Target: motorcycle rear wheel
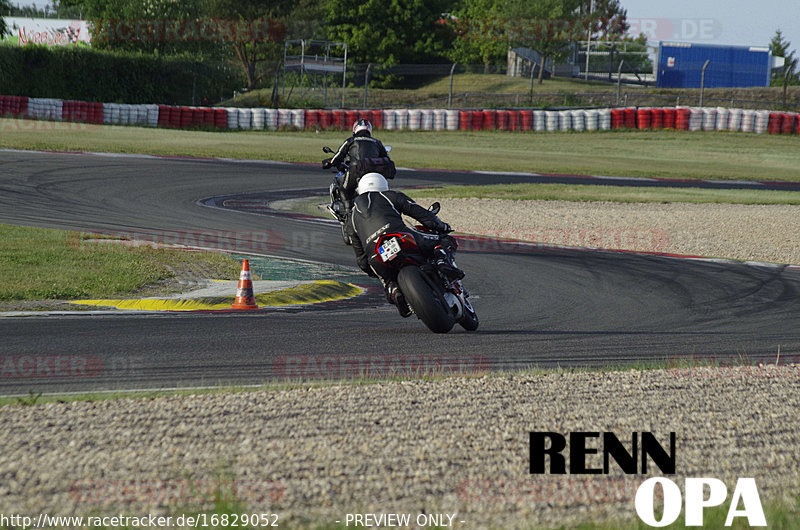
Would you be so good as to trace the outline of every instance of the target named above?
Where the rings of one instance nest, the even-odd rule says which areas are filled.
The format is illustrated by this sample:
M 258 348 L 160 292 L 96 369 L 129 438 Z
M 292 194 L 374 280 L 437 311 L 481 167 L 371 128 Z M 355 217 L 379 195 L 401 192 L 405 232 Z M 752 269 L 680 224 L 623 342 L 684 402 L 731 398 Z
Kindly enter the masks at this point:
M 474 331 L 478 329 L 479 323 L 478 317 L 474 311 L 471 311 L 464 307 L 464 315 L 459 322 L 460 326 L 467 331 Z
M 401 291 L 404 295 L 408 304 L 423 323 L 432 331 L 436 333 L 448 333 L 455 324 L 455 318 L 445 301 L 440 291 L 417 266 L 406 266 L 399 271 L 397 280 Z

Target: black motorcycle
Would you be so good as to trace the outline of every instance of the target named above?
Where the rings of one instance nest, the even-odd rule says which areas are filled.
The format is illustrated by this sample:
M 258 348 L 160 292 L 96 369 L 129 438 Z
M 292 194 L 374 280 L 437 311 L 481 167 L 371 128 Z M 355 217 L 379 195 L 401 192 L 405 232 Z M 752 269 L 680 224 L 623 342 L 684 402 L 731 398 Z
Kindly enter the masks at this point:
M 457 322 L 467 331 L 475 331 L 480 323 L 469 298 L 469 294 L 460 280 L 450 280 L 438 267 L 432 255 L 426 255 L 418 246 L 413 234 L 399 231 L 385 234 L 379 237 L 370 256 L 370 262 L 395 271 L 397 284 L 411 310 L 434 333 L 448 333 Z M 440 207 L 439 203 L 434 203 L 429 210 L 436 215 Z M 417 226 L 416 230 L 433 233 L 422 226 Z
M 340 223 L 342 236 L 343 240 L 346 245 L 352 245 L 344 226 L 348 218 L 350 205 L 346 198 L 343 182 L 349 169 L 347 162 L 341 162 L 336 168 L 338 172 L 334 177 L 329 189 L 329 195 L 330 201 L 327 208 L 333 217 Z M 331 148 L 326 146 L 321 150 L 328 154 L 336 154 Z M 330 162 L 330 158 L 323 161 L 323 169 Z M 385 146 L 387 153 L 392 150 L 392 146 Z

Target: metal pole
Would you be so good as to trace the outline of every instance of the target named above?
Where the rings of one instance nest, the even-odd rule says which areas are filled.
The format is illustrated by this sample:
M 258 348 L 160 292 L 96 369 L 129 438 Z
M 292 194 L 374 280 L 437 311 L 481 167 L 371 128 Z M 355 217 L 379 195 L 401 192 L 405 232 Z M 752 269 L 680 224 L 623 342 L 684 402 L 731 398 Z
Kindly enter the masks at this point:
M 301 42 L 301 54 L 300 77 L 300 91 L 301 97 L 303 92 L 303 81 L 305 74 L 304 64 L 305 52 L 305 42 L 304 38 Z
M 365 71 L 364 86 L 363 108 L 367 109 L 368 90 L 369 76 L 372 65 L 372 63 L 369 63 Z
M 345 92 L 346 82 L 347 60 L 347 48 L 345 43 L 344 48 L 344 59 L 343 74 L 342 85 L 341 104 L 341 108 L 344 108 L 345 104 Z
M 452 108 L 451 107 L 453 92 L 454 70 L 456 66 L 456 63 L 453 63 L 450 70 L 450 82 L 448 100 L 448 108 Z
M 327 89 L 328 83 L 327 83 L 329 72 L 324 70 L 323 75 L 323 106 L 326 107 L 328 106 L 327 93 Z M 326 53 L 324 61 L 327 66 L 330 56 L 330 44 L 327 44 L 325 48 L 325 53 Z
M 589 67 L 590 53 L 591 43 L 592 29 L 591 17 L 593 13 L 594 0 L 591 0 L 590 6 L 589 19 L 588 37 L 587 42 L 586 56 L 585 75 L 585 80 L 588 81 L 589 71 Z
M 531 68 L 530 77 L 529 102 L 532 107 L 533 94 L 534 82 L 534 74 L 535 66 L 533 61 L 531 59 L 530 64 L 530 70 Z
M 706 60 L 702 68 L 701 74 L 701 78 L 700 97 L 699 106 L 701 107 L 703 106 L 704 96 L 704 87 L 705 73 L 706 69 L 710 62 L 710 60 Z
M 621 91 L 621 70 L 625 60 L 621 60 L 619 64 L 617 72 L 618 76 L 617 83 L 617 92 L 616 105 L 618 106 L 620 105 Z

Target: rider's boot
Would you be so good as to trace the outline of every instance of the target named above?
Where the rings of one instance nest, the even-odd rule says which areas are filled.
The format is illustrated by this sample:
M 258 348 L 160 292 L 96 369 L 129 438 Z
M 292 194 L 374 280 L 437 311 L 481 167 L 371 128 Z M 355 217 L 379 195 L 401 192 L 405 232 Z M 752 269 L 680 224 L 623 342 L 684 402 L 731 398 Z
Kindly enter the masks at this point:
M 444 247 L 441 245 L 437 245 L 434 250 L 434 257 L 438 269 L 451 281 L 461 280 L 465 275 L 464 271 L 460 269 L 455 265 L 452 247 Z
M 396 282 L 390 280 L 385 286 L 386 297 L 388 301 L 396 306 L 401 316 L 405 318 L 411 315 L 411 311 L 405 299 Z

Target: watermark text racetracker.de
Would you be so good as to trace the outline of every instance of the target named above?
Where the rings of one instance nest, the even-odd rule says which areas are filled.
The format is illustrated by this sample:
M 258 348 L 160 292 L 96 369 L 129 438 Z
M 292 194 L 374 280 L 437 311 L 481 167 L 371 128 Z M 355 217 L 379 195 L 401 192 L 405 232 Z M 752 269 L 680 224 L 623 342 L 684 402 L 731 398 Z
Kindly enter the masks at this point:
M 565 248 L 581 248 L 597 250 L 620 250 L 649 253 L 662 253 L 668 251 L 670 240 L 669 234 L 665 230 L 648 228 L 561 228 L 550 227 L 546 228 L 534 229 L 487 230 L 484 236 L 457 237 L 459 244 L 459 251 L 486 252 L 496 251 L 519 252 Z
M 782 355 L 778 352 L 774 355 L 763 355 L 756 357 L 693 356 L 685 357 L 671 357 L 666 360 L 666 371 L 670 376 L 689 379 L 704 378 L 718 379 L 725 378 L 758 378 L 765 379 L 776 378 L 783 379 L 790 378 L 795 379 L 800 378 L 800 355 Z
M 627 18 L 629 26 L 628 35 L 632 37 L 637 37 L 642 34 L 650 41 L 676 40 L 681 41 L 715 41 L 722 35 L 723 26 L 720 20 L 709 18 Z
M 9 114 L 0 117 L 0 134 L 10 134 L 17 133 L 22 134 L 54 132 L 65 132 L 70 133 L 95 131 L 100 129 L 101 125 L 94 123 L 88 123 L 87 116 L 82 116 L 78 114 L 74 114 L 72 120 L 68 121 L 45 120 L 26 118 L 22 118 Z
M 634 38 L 644 35 L 647 40 L 713 41 L 719 38 L 724 30 L 720 20 L 709 18 L 625 18 L 616 17 L 597 19 L 582 17 L 539 18 L 499 17 L 486 17 L 484 18 L 461 18 L 447 21 L 461 39 L 484 41 L 520 41 L 566 39 L 584 40 L 590 29 L 595 34 L 599 33 L 612 35 L 624 32 L 628 36 Z
M 0 380 L 37 379 L 88 378 L 129 376 L 141 373 L 145 366 L 145 360 L 143 356 L 135 355 L 105 358 L 97 355 L 85 354 L 16 354 L 0 356 Z
M 182 19 L 100 19 L 92 22 L 93 42 L 174 42 L 178 43 L 217 42 L 278 42 L 287 34 L 285 24 L 279 20 L 264 18 L 246 20 L 203 18 L 195 19 L 186 18 Z
M 35 516 L 19 514 L 0 513 L 0 527 L 5 528 L 159 528 L 210 528 L 244 527 L 248 528 L 271 527 L 279 527 L 279 515 L 275 513 L 251 513 L 215 514 L 202 513 L 195 515 L 159 515 L 149 514 L 141 516 L 121 515 L 58 516 L 42 512 Z
M 89 251 L 100 250 L 109 245 L 121 245 L 133 247 L 169 247 L 193 249 L 216 249 L 230 252 L 268 254 L 284 249 L 317 253 L 329 239 L 325 234 L 300 230 L 283 233 L 271 230 L 191 230 L 111 231 L 92 233 L 69 232 L 66 243 L 72 248 Z M 670 243 L 669 233 L 660 229 L 638 228 L 549 228 L 516 230 L 490 230 L 480 236 L 456 236 L 459 244 L 459 251 L 474 252 L 528 252 L 569 247 L 584 248 L 594 250 L 622 250 L 635 252 L 658 253 L 667 251 Z
M 5 355 L 0 358 L 0 378 L 4 379 L 33 378 L 60 378 L 97 377 L 104 373 L 106 367 L 103 359 L 96 355 L 66 354 L 61 355 L 53 354 L 44 354 L 26 355 Z
M 288 244 L 311 244 L 308 239 L 290 236 L 289 241 L 280 232 L 269 230 L 155 230 L 151 231 L 116 231 L 96 233 L 86 233 L 70 232 L 67 237 L 68 247 L 88 251 L 101 250 L 109 245 L 119 245 L 133 247 L 204 249 L 215 249 L 225 251 L 247 253 L 270 253 L 282 249 Z
M 393 354 L 381 354 L 358 356 L 350 356 L 339 354 L 329 355 L 286 355 L 277 357 L 273 363 L 273 371 L 275 375 L 290 379 L 334 379 L 358 377 L 380 378 L 393 377 L 418 377 L 448 375 L 482 375 L 489 371 L 490 361 L 482 355 L 439 355 L 425 354 L 415 355 Z

